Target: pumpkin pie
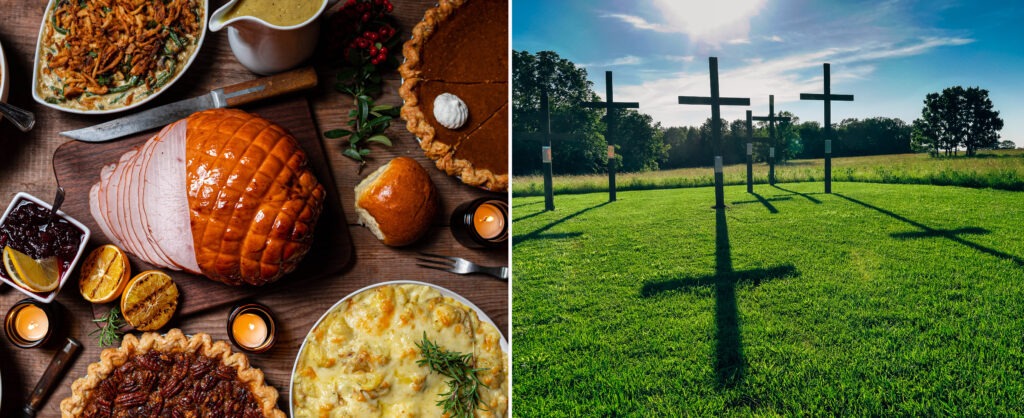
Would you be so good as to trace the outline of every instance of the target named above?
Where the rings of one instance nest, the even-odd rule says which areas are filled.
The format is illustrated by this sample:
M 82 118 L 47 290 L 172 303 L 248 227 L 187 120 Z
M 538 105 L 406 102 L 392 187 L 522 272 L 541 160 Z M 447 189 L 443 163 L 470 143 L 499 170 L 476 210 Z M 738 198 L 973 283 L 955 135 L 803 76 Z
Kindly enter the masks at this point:
M 508 182 L 508 2 L 501 0 L 441 0 L 438 6 L 427 11 L 423 20 L 413 30 L 413 37 L 402 47 L 406 62 L 399 68 L 404 81 L 399 91 L 404 101 L 401 114 L 407 123 L 407 129 L 420 139 L 420 145 L 437 166 L 449 174 L 459 176 L 464 183 L 494 191 L 506 191 Z M 452 129 L 444 126 L 435 117 L 433 101 L 444 92 L 459 97 L 469 111 L 462 124 Z
M 277 407 L 278 391 L 264 383 L 263 373 L 258 369 L 250 367 L 247 357 L 240 353 L 232 354 L 230 347 L 223 341 L 214 343 L 209 335 L 201 333 L 189 338 L 176 328 L 163 335 L 147 332 L 139 339 L 131 335 L 124 336 L 121 347 L 102 351 L 100 362 L 88 366 L 88 375 L 72 383 L 72 396 L 62 401 L 60 405 L 62 417 L 114 417 L 161 416 L 204 417 L 208 416 L 229 417 L 265 417 L 284 418 L 285 414 Z

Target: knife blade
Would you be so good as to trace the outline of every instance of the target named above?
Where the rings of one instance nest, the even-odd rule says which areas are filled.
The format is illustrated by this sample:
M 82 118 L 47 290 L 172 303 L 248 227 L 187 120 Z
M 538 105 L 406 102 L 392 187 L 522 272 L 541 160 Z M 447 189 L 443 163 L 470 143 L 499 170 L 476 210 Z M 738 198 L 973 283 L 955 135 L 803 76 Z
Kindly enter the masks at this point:
M 202 110 L 238 106 L 264 99 L 315 87 L 317 83 L 317 76 L 312 66 L 280 74 L 248 81 L 217 89 L 200 96 L 171 103 L 89 127 L 72 131 L 60 132 L 63 136 L 85 142 L 105 142 L 125 137 L 125 136 L 163 126 Z
M 68 337 L 63 348 L 57 352 L 44 372 L 21 412 L 21 416 L 25 418 L 31 418 L 35 417 L 38 409 L 42 406 L 43 402 L 63 375 L 65 371 L 69 366 L 74 356 L 82 346 L 78 341 L 72 338 Z

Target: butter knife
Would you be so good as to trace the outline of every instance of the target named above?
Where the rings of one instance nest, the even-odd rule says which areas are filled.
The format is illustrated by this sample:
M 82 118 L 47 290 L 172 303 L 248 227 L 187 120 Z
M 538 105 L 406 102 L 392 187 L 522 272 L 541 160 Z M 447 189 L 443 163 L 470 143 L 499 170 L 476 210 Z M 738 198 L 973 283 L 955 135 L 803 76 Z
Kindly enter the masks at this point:
M 61 132 L 61 135 L 84 142 L 106 142 L 139 132 L 161 127 L 186 117 L 198 111 L 209 109 L 239 106 L 264 99 L 315 87 L 317 83 L 317 76 L 312 66 L 271 76 L 248 81 L 214 90 L 204 95 L 171 103 L 86 128 L 71 131 Z
M 60 380 L 74 356 L 81 347 L 81 343 L 74 339 L 69 337 L 66 341 L 64 347 L 56 353 L 51 362 L 41 377 L 35 388 L 30 395 L 22 411 L 22 417 L 27 418 L 35 417 L 38 410 L 54 387 Z

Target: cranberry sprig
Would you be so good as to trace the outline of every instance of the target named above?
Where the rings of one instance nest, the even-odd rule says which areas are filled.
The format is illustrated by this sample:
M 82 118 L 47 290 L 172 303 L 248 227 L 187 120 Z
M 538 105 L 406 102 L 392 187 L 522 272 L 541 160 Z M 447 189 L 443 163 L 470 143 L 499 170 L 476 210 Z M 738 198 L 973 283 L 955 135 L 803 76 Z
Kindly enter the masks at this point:
M 392 17 L 393 6 L 389 0 L 347 0 L 338 11 L 329 18 L 328 43 L 329 47 L 328 56 L 337 57 L 343 69 L 338 75 L 338 90 L 356 96 L 363 94 L 374 96 L 379 95 L 381 81 L 379 73 L 395 69 L 398 64 L 397 54 L 393 54 L 397 49 L 400 39 Z
M 371 151 L 368 146 L 373 143 L 391 147 L 391 141 L 385 134 L 392 119 L 398 116 L 399 106 L 377 105 L 373 99 L 382 92 L 382 72 L 394 70 L 398 65 L 397 54 L 393 54 L 401 40 L 390 13 L 394 10 L 390 0 L 347 0 L 338 11 L 329 18 L 326 44 L 329 49 L 326 55 L 337 60 L 342 68 L 338 74 L 335 89 L 353 97 L 353 108 L 349 113 L 348 129 L 335 129 L 324 132 L 325 137 L 335 139 L 345 139 L 349 146 L 343 149 L 343 154 L 359 163 L 360 173 Z

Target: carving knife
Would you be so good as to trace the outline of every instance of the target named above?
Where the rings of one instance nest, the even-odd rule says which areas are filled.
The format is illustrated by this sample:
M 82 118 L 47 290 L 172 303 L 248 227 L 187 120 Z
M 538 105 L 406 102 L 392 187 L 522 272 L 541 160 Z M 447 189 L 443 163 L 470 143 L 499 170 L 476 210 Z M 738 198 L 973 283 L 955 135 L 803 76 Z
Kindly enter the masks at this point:
M 214 90 L 204 95 L 167 104 L 97 125 L 72 131 L 61 132 L 61 135 L 84 142 L 104 142 L 114 140 L 135 133 L 161 127 L 186 117 L 197 111 L 209 109 L 239 106 L 264 99 L 315 87 L 317 83 L 317 76 L 312 66 L 280 74 L 248 81 Z
M 32 392 L 23 409 L 20 416 L 24 418 L 31 418 L 35 417 L 38 409 L 42 406 L 43 402 L 52 390 L 59 382 L 65 371 L 70 364 L 75 355 L 81 347 L 81 343 L 74 339 L 69 337 L 66 341 L 64 347 L 56 353 L 51 362 L 41 377 L 35 388 Z

